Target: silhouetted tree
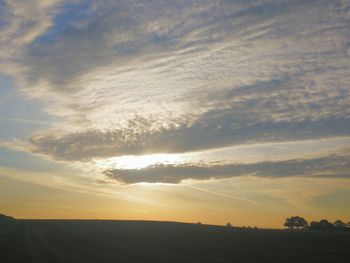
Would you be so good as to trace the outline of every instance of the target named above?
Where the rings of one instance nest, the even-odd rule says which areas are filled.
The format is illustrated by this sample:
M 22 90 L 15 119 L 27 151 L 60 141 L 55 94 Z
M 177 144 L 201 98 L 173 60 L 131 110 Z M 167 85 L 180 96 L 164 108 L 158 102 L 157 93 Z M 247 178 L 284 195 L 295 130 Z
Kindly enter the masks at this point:
M 321 226 L 320 222 L 314 221 L 312 221 L 309 226 L 309 230 L 316 231 L 321 231 Z
M 293 229 L 294 225 L 293 226 L 292 219 L 291 218 L 287 218 L 284 224 L 285 227 L 289 227 L 287 228 Z
M 341 231 L 343 232 L 350 231 L 350 227 L 349 224 L 347 224 L 340 220 L 337 220 L 333 223 L 329 222 L 327 219 L 323 219 L 318 222 L 319 221 L 312 221 L 308 227 L 309 230 L 314 231 L 328 231 L 326 232 L 335 231 Z M 287 218 L 285 225 L 291 228 L 295 227 L 294 221 L 295 217 L 291 217 L 293 218 Z
M 322 219 L 321 221 L 320 219 L 320 227 L 322 231 L 332 231 L 336 230 L 334 225 L 326 219 Z
M 347 224 L 343 222 L 340 220 L 336 220 L 333 224 L 336 230 L 339 231 L 343 231 L 343 232 L 348 230 L 348 228 Z
M 232 228 L 232 225 L 228 222 L 226 225 L 227 228 Z
M 302 229 L 307 227 L 308 226 L 308 222 L 302 217 L 296 216 L 292 216 L 294 217 L 287 218 L 284 224 L 284 226 L 285 226 L 291 229 L 297 228 L 297 229 L 301 228 Z

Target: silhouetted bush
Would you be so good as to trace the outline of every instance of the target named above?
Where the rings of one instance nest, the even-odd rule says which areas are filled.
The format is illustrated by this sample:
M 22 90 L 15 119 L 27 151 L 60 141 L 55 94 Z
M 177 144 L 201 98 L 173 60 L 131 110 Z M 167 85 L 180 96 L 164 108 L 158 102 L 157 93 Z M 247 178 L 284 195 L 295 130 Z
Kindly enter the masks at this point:
M 288 227 L 290 229 L 294 229 L 294 228 L 298 229 L 302 229 L 307 228 L 308 224 L 308 222 L 302 217 L 296 216 L 292 216 L 294 217 L 287 218 L 284 224 L 284 226 Z

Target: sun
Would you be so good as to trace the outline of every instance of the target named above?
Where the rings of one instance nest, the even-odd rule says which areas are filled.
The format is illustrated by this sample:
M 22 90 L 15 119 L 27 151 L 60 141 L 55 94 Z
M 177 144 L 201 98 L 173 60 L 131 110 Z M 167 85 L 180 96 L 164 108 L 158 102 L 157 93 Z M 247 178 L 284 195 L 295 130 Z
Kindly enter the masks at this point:
M 128 155 L 98 160 L 95 161 L 95 165 L 100 168 L 107 169 L 141 169 L 145 168 L 149 166 L 161 164 L 176 164 L 181 162 L 183 158 L 177 154 L 152 154 L 148 155 L 139 155 L 141 156 L 133 155 Z

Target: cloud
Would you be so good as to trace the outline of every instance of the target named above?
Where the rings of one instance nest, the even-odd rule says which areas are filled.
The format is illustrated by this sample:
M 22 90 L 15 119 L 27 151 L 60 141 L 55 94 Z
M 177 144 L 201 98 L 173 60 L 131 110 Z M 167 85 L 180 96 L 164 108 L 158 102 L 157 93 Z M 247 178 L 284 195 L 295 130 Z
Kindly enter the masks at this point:
M 313 96 L 308 96 L 304 86 L 300 87 L 292 86 L 299 81 L 286 79 L 258 83 L 209 95 L 212 109 L 190 120 L 186 119 L 174 124 L 160 123 L 158 119 L 136 118 L 129 122 L 127 128 L 102 131 L 97 129 L 80 132 L 64 133 L 47 132 L 35 134 L 24 143 L 21 143 L 21 147 L 35 153 L 44 154 L 54 159 L 61 160 L 88 161 L 94 158 L 102 158 L 126 155 L 134 155 L 156 153 L 182 153 L 245 144 L 291 141 L 342 136 L 350 136 L 350 110 L 347 106 L 349 98 L 347 90 L 338 90 L 330 93 L 314 92 Z
M 131 184 L 143 182 L 154 183 L 160 182 L 165 183 L 179 183 L 183 180 L 189 179 L 198 180 L 218 179 L 235 177 L 240 176 L 250 176 L 278 178 L 294 176 L 311 177 L 344 178 L 349 178 L 350 174 L 350 152 L 348 148 L 342 151 L 326 156 L 310 159 L 296 159 L 274 162 L 263 162 L 247 164 L 240 163 L 228 164 L 190 164 L 192 163 L 177 165 L 156 165 L 141 169 L 110 169 L 103 171 L 107 177 L 115 179 L 126 184 Z
M 187 71 L 198 70 L 198 64 L 202 65 L 193 77 L 202 77 L 210 72 L 214 77 L 227 78 L 227 74 L 234 75 L 242 81 L 252 78 L 267 79 L 270 75 L 292 70 L 302 66 L 300 62 L 312 63 L 319 60 L 314 56 L 334 52 L 345 52 L 349 33 L 346 27 L 348 22 L 343 11 L 349 7 L 345 4 L 331 4 L 326 1 L 319 2 L 292 1 L 218 1 L 214 3 L 207 1 L 154 1 L 147 3 L 128 1 L 100 1 L 85 6 L 85 10 L 77 12 L 62 11 L 71 14 L 66 16 L 68 21 L 63 22 L 59 20 L 52 30 L 41 35 L 39 39 L 30 43 L 24 51 L 24 57 L 18 61 L 26 68 L 23 78 L 33 93 L 36 89 L 48 91 L 53 90 L 57 92 L 76 92 L 85 88 L 79 79 L 101 68 L 124 69 L 125 65 L 133 65 L 137 61 L 152 58 L 170 58 L 172 51 L 191 50 L 197 56 L 197 60 L 188 65 L 184 65 Z M 182 59 L 178 54 L 173 58 L 185 64 L 192 57 L 191 52 Z M 226 65 L 227 69 L 220 67 L 219 72 L 212 72 L 211 68 L 217 64 Z M 170 66 L 166 61 L 161 64 L 155 60 L 154 65 Z M 328 22 L 335 19 L 336 28 L 332 27 Z M 48 11 L 40 6 L 34 10 Z M 313 23 L 318 23 L 318 28 L 310 27 Z M 204 50 L 204 57 L 198 52 Z M 320 41 L 326 36 L 327 41 Z M 306 40 L 301 39 L 305 34 Z M 175 61 L 170 59 L 171 65 Z
M 94 158 L 103 158 L 133 154 L 156 153 L 182 153 L 245 144 L 350 136 L 349 84 L 350 4 L 346 1 L 287 1 L 283 0 L 235 1 L 195 1 L 80 1 L 69 5 L 59 1 L 34 1 L 26 15 L 22 12 L 28 8 L 17 2 L 6 3 L 6 23 L 1 29 L 14 33 L 6 34 L 4 45 L 13 46 L 16 60 L 1 57 L 24 95 L 42 100 L 48 113 L 65 117 L 67 121 L 48 130 L 42 130 L 21 141 L 7 143 L 8 147 L 42 155 L 57 160 L 87 162 Z M 15 36 L 23 31 L 22 27 L 30 29 L 24 42 Z
M 0 54 L 0 63 L 9 63 L 9 61 L 14 61 L 20 58 L 23 52 L 23 50 L 39 36 L 46 32 L 53 24 L 53 18 L 59 11 L 61 6 L 64 1 L 62 0 L 52 0 L 48 1 L 44 0 L 30 0 L 26 1 L 14 0 L 6 0 L 0 2 L 1 11 L 0 26 L 0 32 L 2 37 L 0 41 L 0 45 L 1 49 Z

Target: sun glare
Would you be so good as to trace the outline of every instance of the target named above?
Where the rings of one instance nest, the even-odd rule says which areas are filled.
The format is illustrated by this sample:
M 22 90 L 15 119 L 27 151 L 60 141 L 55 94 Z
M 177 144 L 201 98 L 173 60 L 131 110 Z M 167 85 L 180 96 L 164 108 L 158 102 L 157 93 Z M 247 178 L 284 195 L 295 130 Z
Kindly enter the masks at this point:
M 131 155 L 116 157 L 105 159 L 95 161 L 95 165 L 100 168 L 107 169 L 112 169 L 110 168 L 119 169 L 141 169 L 149 166 L 161 164 L 175 164 L 179 163 L 183 161 L 183 159 L 180 155 L 176 154 L 153 154 L 149 155 L 145 155 L 137 156 Z

